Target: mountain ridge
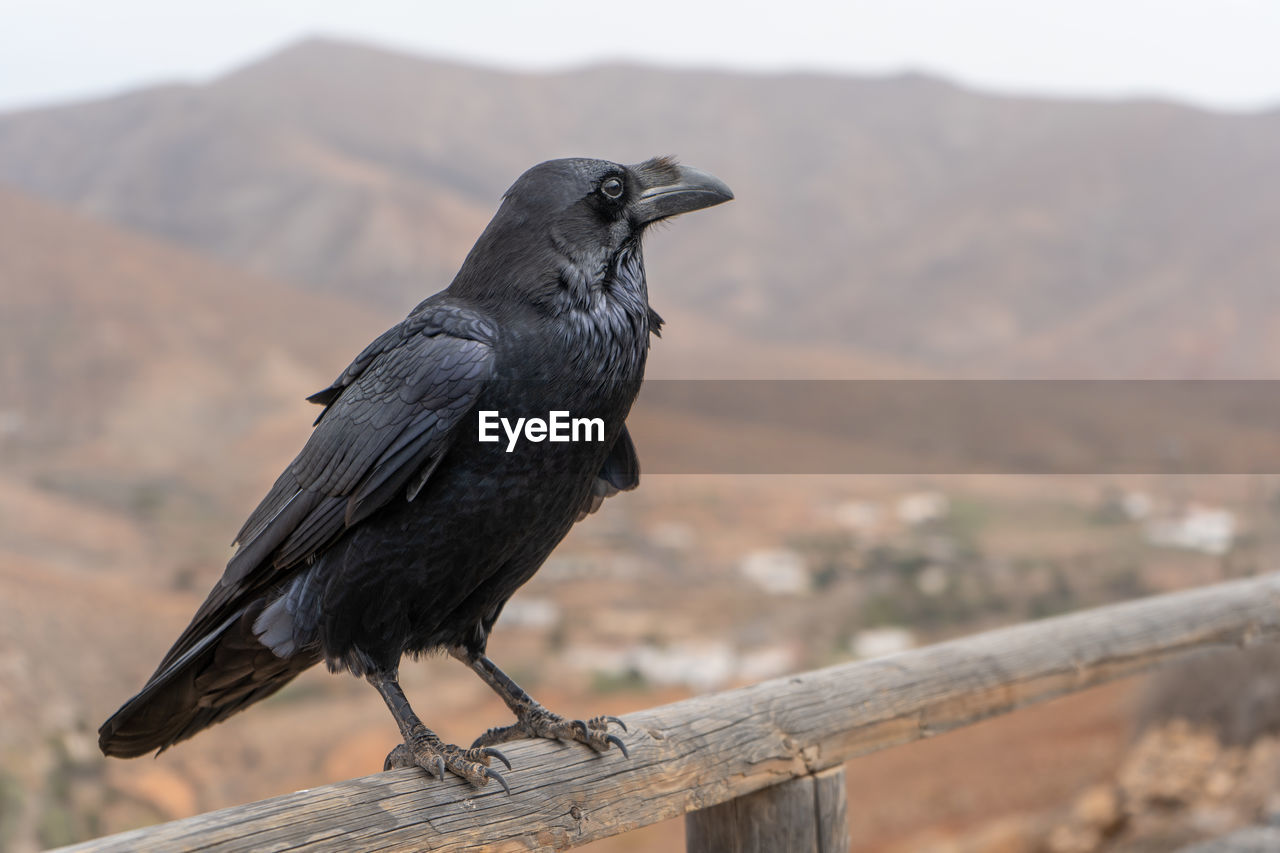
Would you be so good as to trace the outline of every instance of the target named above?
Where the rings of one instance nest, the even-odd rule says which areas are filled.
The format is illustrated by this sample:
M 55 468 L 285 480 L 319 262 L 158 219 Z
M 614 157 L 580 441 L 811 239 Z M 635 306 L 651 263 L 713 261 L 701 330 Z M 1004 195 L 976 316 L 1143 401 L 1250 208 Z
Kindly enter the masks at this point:
M 1268 377 L 1280 372 L 1280 355 L 1266 342 L 1273 332 L 1270 280 L 1280 252 L 1266 237 L 1280 210 L 1280 113 L 1222 114 L 1154 100 L 1103 103 L 982 94 L 918 73 L 868 79 L 809 73 L 745 74 L 618 65 L 530 74 L 467 66 L 328 39 L 301 41 L 204 84 L 161 88 L 89 104 L 0 117 L 0 181 L 310 290 L 342 294 L 396 313 L 448 282 L 504 190 L 525 167 L 547 157 L 591 153 L 632 160 L 669 152 L 722 175 L 739 195 L 734 206 L 656 237 L 651 263 L 655 305 L 728 328 L 736 339 L 851 349 L 912 369 L 960 376 L 1069 377 Z

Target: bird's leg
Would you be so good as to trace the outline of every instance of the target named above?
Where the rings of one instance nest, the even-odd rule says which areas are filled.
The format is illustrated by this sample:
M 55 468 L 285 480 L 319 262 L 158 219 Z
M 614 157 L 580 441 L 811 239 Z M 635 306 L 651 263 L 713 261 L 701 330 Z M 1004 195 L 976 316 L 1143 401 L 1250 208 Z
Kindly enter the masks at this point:
M 609 723 L 615 723 L 625 732 L 627 727 L 619 718 L 611 716 L 597 716 L 587 720 L 567 720 L 543 707 L 484 655 L 473 655 L 461 648 L 451 649 L 452 655 L 466 664 L 500 696 L 517 717 L 516 724 L 490 729 L 473 742 L 473 749 L 525 738 L 542 738 L 577 741 L 603 753 L 614 744 L 628 758 L 627 748 L 619 737 L 608 732 Z
M 465 749 L 442 742 L 438 736 L 424 725 L 410 706 L 406 697 L 398 682 L 398 673 L 394 670 L 389 673 L 370 673 L 365 677 L 381 694 L 398 725 L 404 741 L 389 753 L 384 763 L 384 770 L 412 766 L 421 767 L 435 777 L 443 780 L 447 771 L 461 777 L 476 787 L 484 786 L 491 778 L 496 780 L 509 795 L 510 789 L 502 775 L 488 766 L 490 757 L 496 757 L 510 770 L 511 764 L 499 751 L 482 746 Z

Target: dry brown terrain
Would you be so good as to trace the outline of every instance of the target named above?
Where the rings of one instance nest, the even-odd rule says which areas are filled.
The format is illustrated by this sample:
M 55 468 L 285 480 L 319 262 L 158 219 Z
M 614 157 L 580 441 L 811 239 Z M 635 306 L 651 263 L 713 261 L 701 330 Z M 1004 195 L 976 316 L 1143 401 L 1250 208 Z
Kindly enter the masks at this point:
M 1280 115 L 1221 116 L 1161 103 L 1091 104 L 988 97 L 922 77 L 863 80 L 608 68 L 552 75 L 515 75 L 449 65 L 348 44 L 320 41 L 297 45 L 205 86 L 165 86 L 99 102 L 0 115 L 0 263 L 0 849 L 25 850 L 219 807 L 376 770 L 396 733 L 376 694 L 355 680 L 312 671 L 269 702 L 151 761 L 107 762 L 96 754 L 93 730 L 145 677 L 222 569 L 231 533 L 306 436 L 314 410 L 302 397 L 326 384 L 366 342 L 449 277 L 509 181 L 538 158 L 588 151 L 631 160 L 670 150 L 727 178 L 739 201 L 655 235 L 647 243 L 654 304 L 669 320 L 649 372 L 659 378 L 944 378 L 960 376 L 1273 376 L 1280 370 L 1279 251 L 1269 234 L 1280 210 Z M 863 627 L 909 626 L 917 642 L 1271 567 L 1280 553 L 1276 482 L 1266 477 L 725 476 L 653 476 L 579 527 L 519 598 L 555 604 L 553 626 L 500 625 L 491 651 L 545 702 L 566 713 L 624 712 L 707 689 L 581 669 L 574 654 L 699 643 L 782 653 L 792 670 L 845 659 Z M 1117 685 L 850 764 L 851 812 L 859 850 L 927 850 L 1041 820 L 1117 769 L 1129 742 L 1133 685 Z M 641 460 L 696 446 L 724 471 L 789 439 L 818 461 L 865 436 L 779 434 L 778 426 L 658 408 L 638 412 Z M 1150 546 L 1139 521 L 1106 517 L 1104 494 L 1139 490 L 1163 513 L 1197 501 L 1231 508 L 1241 529 L 1225 556 Z M 432 696 L 424 715 L 448 738 L 464 742 L 505 716 L 500 703 L 453 662 L 405 666 L 409 696 Z M 779 549 L 799 554 L 816 585 L 802 594 L 768 594 L 742 578 L 741 562 L 754 552 Z M 673 849 L 682 829 L 671 823 L 598 845 L 597 850 Z M 942 517 L 915 524 L 894 515 L 902 499 L 924 493 L 948 500 Z M 850 506 L 879 513 L 868 529 L 847 523 Z M 1251 425 L 1249 441 L 1269 441 L 1267 426 Z
M 1280 250 L 1269 236 L 1280 210 L 1280 114 L 1221 115 L 1161 102 L 1087 103 L 987 96 L 921 76 L 861 79 L 807 75 L 749 75 L 609 66 L 549 75 L 513 74 L 455 65 L 342 42 L 314 40 L 294 45 L 207 85 L 158 87 L 107 100 L 0 116 L 0 180 L 296 284 L 375 301 L 398 312 L 447 281 L 502 192 L 522 169 L 547 157 L 589 154 L 629 161 L 671 152 L 723 175 L 740 201 L 651 240 L 655 303 L 767 341 L 819 342 L 956 374 L 995 376 L 1274 376 L 1280 367 L 1276 314 Z

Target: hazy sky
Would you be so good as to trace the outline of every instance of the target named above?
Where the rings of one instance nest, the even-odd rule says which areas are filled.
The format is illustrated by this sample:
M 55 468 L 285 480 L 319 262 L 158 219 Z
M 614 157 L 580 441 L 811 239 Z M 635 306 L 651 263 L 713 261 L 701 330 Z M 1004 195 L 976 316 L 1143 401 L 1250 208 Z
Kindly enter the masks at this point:
M 1280 0 L 891 0 L 824 3 L 811 0 L 717 3 L 665 0 L 566 0 L 562 2 L 377 0 L 0 0 L 0 109 L 114 92 L 161 80 L 208 78 L 302 36 L 319 33 L 357 38 L 424 53 L 519 68 L 561 67 L 603 60 L 629 59 L 669 64 L 758 69 L 810 69 L 855 72 L 927 70 L 987 89 L 1110 97 L 1149 93 L 1226 109 L 1280 106 Z

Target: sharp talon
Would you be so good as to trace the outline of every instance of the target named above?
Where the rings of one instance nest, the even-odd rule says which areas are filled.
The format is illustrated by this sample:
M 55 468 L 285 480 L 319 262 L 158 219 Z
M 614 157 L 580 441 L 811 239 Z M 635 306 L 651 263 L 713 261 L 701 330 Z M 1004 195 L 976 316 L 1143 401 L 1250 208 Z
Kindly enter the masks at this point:
M 619 718 L 615 716 L 607 716 L 604 719 L 608 722 L 616 723 L 625 733 L 629 731 L 625 723 Z
M 383 768 L 384 772 L 407 767 L 416 766 L 412 756 L 406 746 L 402 743 L 389 752 L 385 759 Z
M 502 775 L 498 771 L 486 768 L 485 767 L 484 772 L 487 777 L 495 779 L 502 787 L 508 796 L 511 794 L 511 790 L 508 784 Z M 508 764 L 508 769 L 510 769 L 510 765 Z
M 482 751 L 484 755 L 496 758 L 504 764 L 508 770 L 512 770 L 512 766 L 509 760 L 498 750 L 490 748 L 484 748 Z
M 624 757 L 629 759 L 629 753 L 625 745 L 621 739 L 615 735 L 609 734 L 605 739 L 608 743 L 616 745 L 622 753 Z
M 570 724 L 573 729 L 578 732 L 584 737 L 589 737 L 589 732 L 586 724 L 582 719 L 572 720 Z
M 445 760 L 441 757 L 437 756 L 435 763 L 435 765 L 437 772 L 437 778 L 443 781 L 445 779 L 446 769 Z

